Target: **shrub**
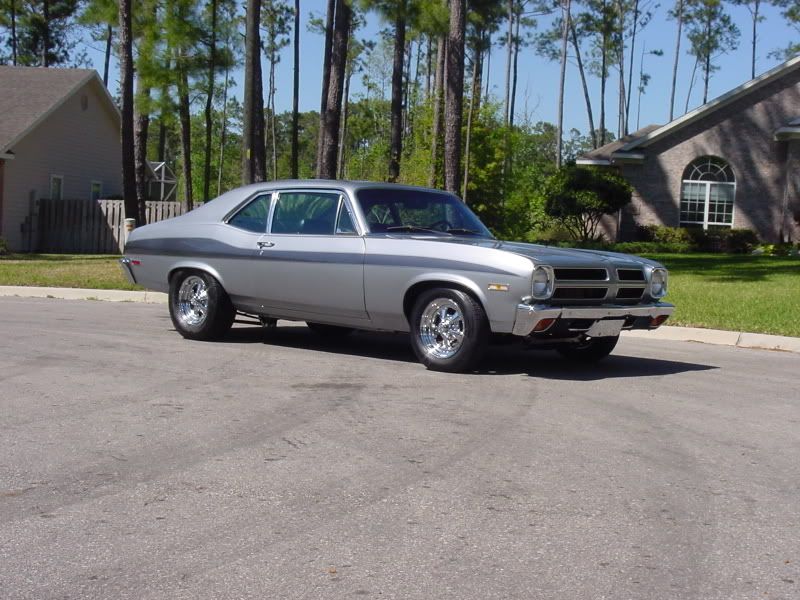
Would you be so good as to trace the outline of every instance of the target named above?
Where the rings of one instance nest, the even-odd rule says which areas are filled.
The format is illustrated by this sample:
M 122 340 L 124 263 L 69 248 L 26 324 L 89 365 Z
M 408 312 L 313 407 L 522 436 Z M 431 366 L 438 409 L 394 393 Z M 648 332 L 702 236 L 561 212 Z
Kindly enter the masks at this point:
M 692 244 L 692 236 L 690 231 L 682 227 L 671 227 L 656 225 L 647 225 L 639 228 L 639 232 L 640 236 L 643 241 L 668 244 L 679 243 Z
M 679 254 L 683 254 L 690 253 L 693 249 L 692 245 L 688 242 L 667 242 L 642 241 L 638 242 L 625 242 L 614 244 L 614 250 L 618 252 L 636 254 L 670 253 Z
M 2 238 L 0 238 L 0 256 L 5 256 L 11 253 L 9 249 L 6 241 Z
M 725 251 L 732 253 L 751 253 L 758 245 L 761 242 L 755 232 L 747 229 L 731 229 L 725 230 L 724 241 Z
M 598 228 L 603 217 L 616 212 L 630 203 L 632 196 L 632 188 L 618 172 L 607 169 L 569 165 L 560 169 L 545 181 L 544 190 L 545 203 L 544 207 L 546 214 L 555 219 L 577 239 L 585 241 L 598 239 Z

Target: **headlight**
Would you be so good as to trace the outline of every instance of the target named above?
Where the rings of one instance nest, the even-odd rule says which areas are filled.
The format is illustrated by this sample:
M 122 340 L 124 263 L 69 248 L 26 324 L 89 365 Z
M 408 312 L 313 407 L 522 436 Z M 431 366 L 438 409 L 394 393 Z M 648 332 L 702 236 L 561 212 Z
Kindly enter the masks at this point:
M 667 295 L 667 291 L 668 285 L 667 286 L 668 275 L 666 270 L 662 268 L 654 268 L 650 277 L 650 296 L 653 298 L 662 298 Z
M 534 299 L 541 300 L 549 299 L 553 295 L 554 285 L 554 276 L 553 269 L 548 266 L 537 266 L 534 270 L 532 280 L 532 295 Z

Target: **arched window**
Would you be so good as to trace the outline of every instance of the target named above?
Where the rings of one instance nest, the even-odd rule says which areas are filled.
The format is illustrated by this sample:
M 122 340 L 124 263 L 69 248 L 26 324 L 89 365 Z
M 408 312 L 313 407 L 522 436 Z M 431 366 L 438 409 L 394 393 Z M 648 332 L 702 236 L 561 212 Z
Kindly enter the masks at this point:
M 723 160 L 717 157 L 705 156 L 692 161 L 683 172 L 680 211 L 680 225 L 701 225 L 705 230 L 710 226 L 732 227 L 733 221 L 735 190 L 735 179 L 731 166 Z

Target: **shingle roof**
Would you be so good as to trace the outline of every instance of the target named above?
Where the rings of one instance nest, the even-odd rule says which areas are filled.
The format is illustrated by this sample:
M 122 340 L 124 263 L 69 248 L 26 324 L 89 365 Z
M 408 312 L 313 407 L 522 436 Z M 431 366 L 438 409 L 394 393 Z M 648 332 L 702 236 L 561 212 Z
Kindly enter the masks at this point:
M 609 161 L 613 154 L 628 144 L 638 139 L 659 128 L 660 125 L 651 124 L 640 129 L 630 134 L 619 139 L 592 150 L 582 155 L 580 159 L 586 161 Z
M 6 151 L 62 102 L 96 75 L 95 70 L 0 66 L 0 154 Z

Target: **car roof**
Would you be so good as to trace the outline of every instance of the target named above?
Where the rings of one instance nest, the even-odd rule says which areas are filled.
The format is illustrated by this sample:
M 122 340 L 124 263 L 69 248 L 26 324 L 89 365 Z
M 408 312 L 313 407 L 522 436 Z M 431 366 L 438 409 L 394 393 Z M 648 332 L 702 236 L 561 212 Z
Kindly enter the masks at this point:
M 229 191 L 186 214 L 185 218 L 190 220 L 217 221 L 222 219 L 243 202 L 261 191 L 279 190 L 295 188 L 312 189 L 328 189 L 333 188 L 343 190 L 351 195 L 361 189 L 394 189 L 414 191 L 423 191 L 450 194 L 447 192 L 426 187 L 383 182 L 347 180 L 311 179 L 291 179 L 287 180 L 264 181 L 246 185 Z

